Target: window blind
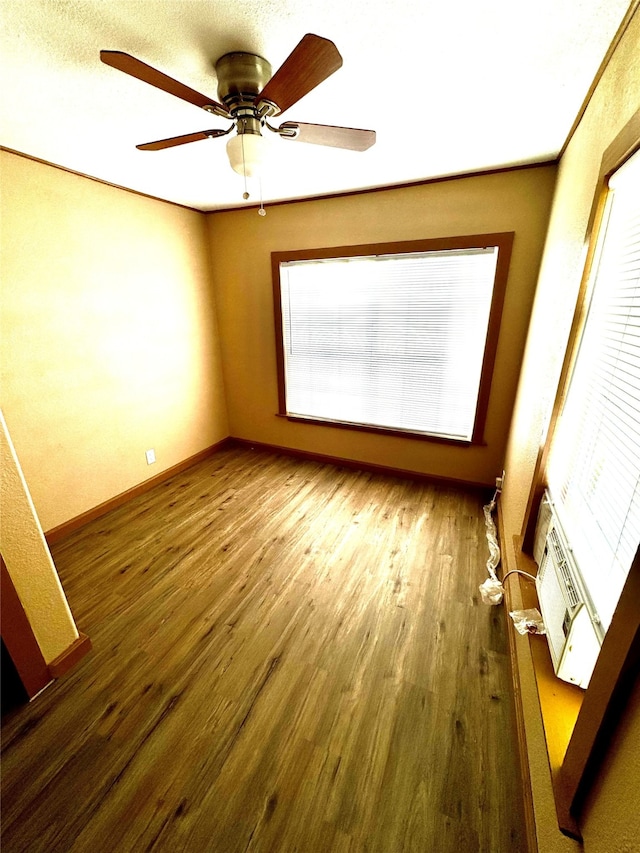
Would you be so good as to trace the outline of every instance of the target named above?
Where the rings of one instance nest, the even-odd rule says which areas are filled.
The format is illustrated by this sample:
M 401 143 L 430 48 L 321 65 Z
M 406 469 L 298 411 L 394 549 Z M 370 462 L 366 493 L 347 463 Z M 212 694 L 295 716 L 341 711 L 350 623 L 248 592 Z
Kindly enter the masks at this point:
M 280 264 L 280 283 L 287 415 L 402 430 L 462 440 L 472 439 L 498 252 L 496 247 L 290 262 Z
M 572 377 L 550 453 L 548 473 L 548 486 L 595 610 L 606 632 L 640 540 L 640 151 L 613 176 L 594 266 L 591 300 Z

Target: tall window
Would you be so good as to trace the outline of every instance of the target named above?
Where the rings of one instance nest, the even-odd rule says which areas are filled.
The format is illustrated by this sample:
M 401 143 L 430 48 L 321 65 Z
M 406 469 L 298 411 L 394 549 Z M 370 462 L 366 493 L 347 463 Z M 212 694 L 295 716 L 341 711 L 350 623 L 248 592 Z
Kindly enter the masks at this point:
M 281 374 L 281 413 L 290 417 L 364 428 L 389 430 L 462 442 L 481 441 L 512 235 L 485 235 L 449 241 L 427 241 L 409 244 L 361 247 L 325 251 L 320 258 L 308 252 L 274 255 L 276 314 Z
M 607 630 L 640 540 L 640 152 L 636 152 L 609 180 L 609 191 L 592 270 L 590 304 L 567 396 L 558 424 L 549 456 L 548 486 L 603 632 Z

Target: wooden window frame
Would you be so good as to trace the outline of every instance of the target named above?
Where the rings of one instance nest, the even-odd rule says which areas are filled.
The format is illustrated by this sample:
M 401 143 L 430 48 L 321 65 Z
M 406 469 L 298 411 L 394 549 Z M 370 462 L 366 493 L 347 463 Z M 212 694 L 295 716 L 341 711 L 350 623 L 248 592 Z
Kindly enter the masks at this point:
M 278 390 L 278 416 L 294 422 L 399 436 L 462 447 L 484 445 L 484 434 L 502 314 L 514 236 L 514 232 L 495 233 L 415 240 L 275 252 L 271 253 Z M 285 367 L 281 302 L 280 265 L 290 261 L 317 260 L 413 253 L 482 248 L 488 246 L 498 246 L 498 256 L 490 309 L 473 430 L 471 440 L 461 440 L 398 429 L 289 415 L 286 405 Z
M 634 559 L 600 652 L 588 689 L 584 692 L 549 675 L 550 658 L 546 643 L 540 644 L 539 638 L 530 638 L 531 648 L 552 775 L 552 782 L 559 827 L 567 835 L 580 838 L 579 817 L 585 797 L 593 783 L 613 733 L 623 711 L 640 664 L 640 547 Z M 545 441 L 538 453 L 521 537 L 516 537 L 516 557 L 520 567 L 535 572 L 536 566 L 531 557 L 538 511 L 546 484 L 546 469 L 552 441 L 568 389 L 586 319 L 590 279 L 611 177 L 640 147 L 640 110 L 638 110 L 604 152 L 585 237 L 588 249 L 567 348 Z M 524 606 L 533 606 L 534 595 L 531 584 L 519 579 Z

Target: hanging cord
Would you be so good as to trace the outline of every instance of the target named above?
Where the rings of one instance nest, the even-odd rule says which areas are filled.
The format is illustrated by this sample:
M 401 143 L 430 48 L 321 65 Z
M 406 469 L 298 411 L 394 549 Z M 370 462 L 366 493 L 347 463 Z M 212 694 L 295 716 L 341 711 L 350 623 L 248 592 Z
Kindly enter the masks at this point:
M 493 515 L 501 489 L 497 488 L 489 504 L 483 507 L 485 521 L 487 540 L 489 548 L 489 558 L 486 565 L 489 576 L 479 588 L 483 602 L 492 605 L 501 604 L 505 594 L 504 583 L 507 578 L 514 574 L 520 574 L 534 581 L 536 577 L 519 569 L 509 570 L 500 581 L 497 575 L 496 570 L 500 562 L 501 557 Z
M 487 570 L 492 580 L 498 582 L 497 574 L 495 570 L 499 564 L 501 558 L 500 551 L 497 539 L 497 533 L 492 514 L 496 506 L 497 500 L 500 490 L 496 489 L 494 495 L 489 504 L 485 505 L 483 509 L 485 520 L 486 532 L 490 555 L 487 561 Z

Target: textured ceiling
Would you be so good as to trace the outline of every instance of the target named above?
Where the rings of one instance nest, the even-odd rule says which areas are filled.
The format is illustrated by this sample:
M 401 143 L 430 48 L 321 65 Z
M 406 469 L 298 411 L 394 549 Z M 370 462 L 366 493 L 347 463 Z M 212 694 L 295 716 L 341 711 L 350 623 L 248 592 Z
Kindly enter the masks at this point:
M 333 40 L 343 56 L 343 67 L 278 119 L 375 129 L 378 143 L 363 154 L 272 138 L 275 155 L 261 187 L 265 202 L 422 180 L 439 176 L 547 160 L 558 154 L 629 4 L 627 0 L 505 0 L 442 2 L 423 0 L 304 0 L 4 0 L 0 0 L 0 145 L 121 186 L 203 210 L 242 206 L 243 179 L 230 170 L 223 137 L 156 152 L 138 152 L 135 144 L 226 125 L 226 121 L 100 63 L 100 49 L 125 51 L 206 95 L 218 98 L 214 62 L 226 52 L 239 50 L 262 54 L 276 70 L 307 31 Z M 250 184 L 251 202 L 257 201 L 260 187 Z

